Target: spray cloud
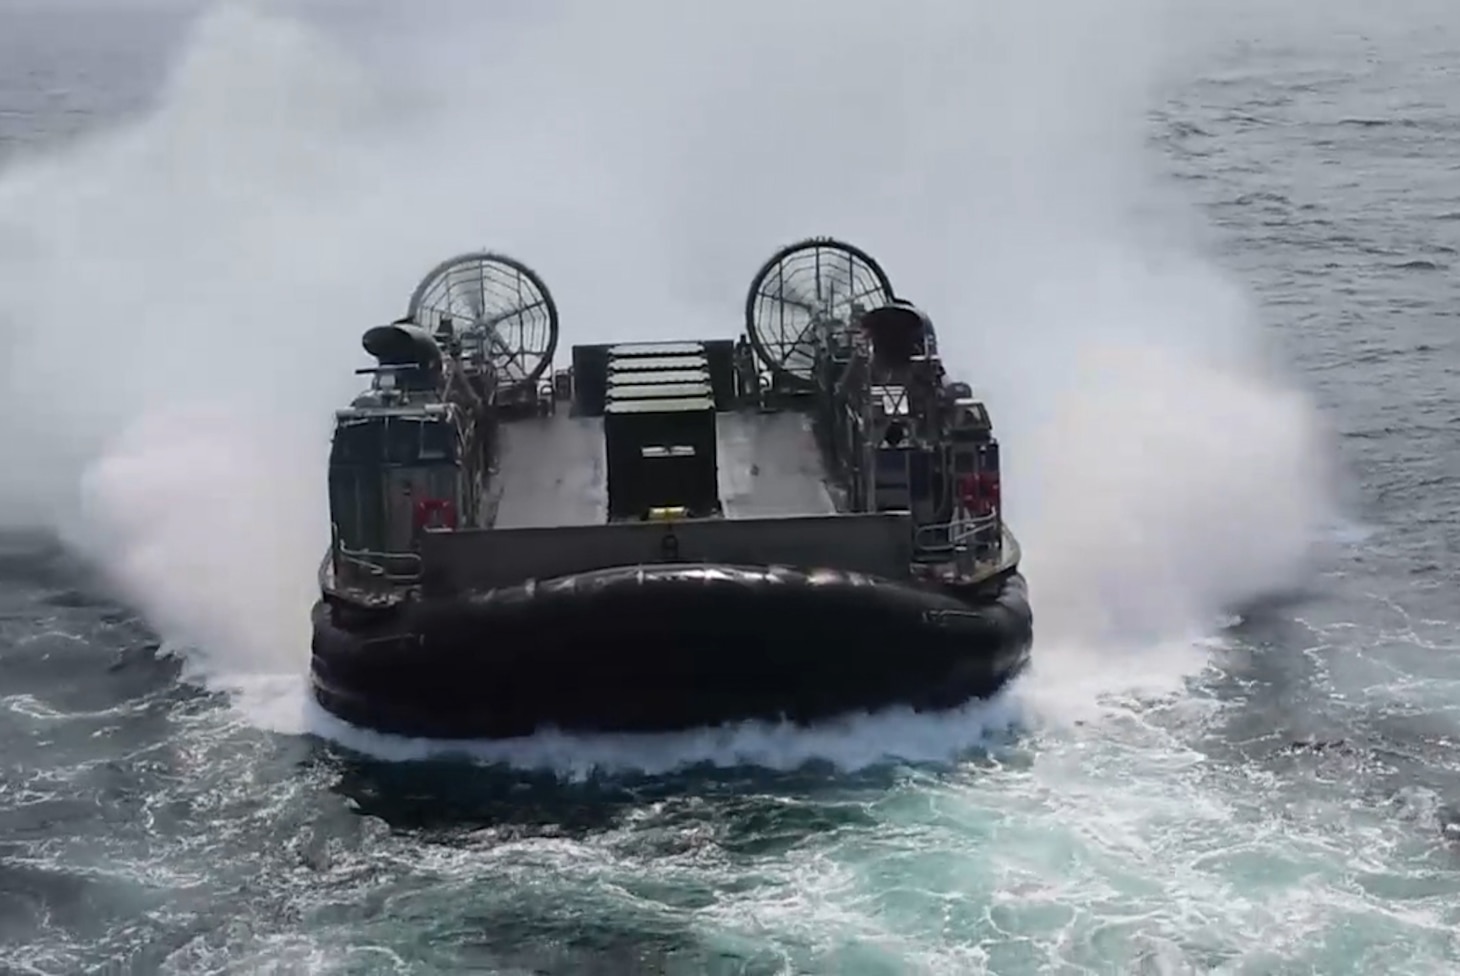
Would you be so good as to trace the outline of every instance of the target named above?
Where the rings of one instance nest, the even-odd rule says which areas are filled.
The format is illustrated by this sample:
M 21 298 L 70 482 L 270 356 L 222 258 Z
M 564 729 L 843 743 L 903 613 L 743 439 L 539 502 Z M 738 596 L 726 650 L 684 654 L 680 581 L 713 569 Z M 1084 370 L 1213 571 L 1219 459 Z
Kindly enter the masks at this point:
M 1172 632 L 1296 568 L 1321 499 L 1309 407 L 1259 370 L 1242 296 L 1198 259 L 1177 263 L 1136 210 L 1154 198 L 1144 113 L 1170 25 L 1160 0 L 1014 7 L 928 0 L 891 10 L 883 2 L 690 5 L 644 0 L 626 4 L 440 5 L 404 21 L 373 11 L 321 5 L 306 22 L 297 11 L 231 4 L 202 15 L 150 116 L 53 157 L 16 164 L 0 180 L 0 345 L 9 366 L 0 399 L 0 447 L 34 463 L 0 470 L 0 500 L 11 517 L 59 519 L 168 636 L 206 648 L 209 674 L 297 670 L 305 652 L 313 573 L 326 543 L 323 466 L 330 411 L 352 391 L 360 331 L 399 312 L 417 276 L 443 256 L 482 245 L 509 251 L 540 270 L 558 298 L 567 342 L 632 336 L 734 335 L 748 277 L 775 246 L 812 233 L 832 233 L 864 245 L 888 267 L 897 288 L 935 316 L 949 364 L 988 395 L 1006 450 L 1010 514 L 1025 543 L 1042 648 Z

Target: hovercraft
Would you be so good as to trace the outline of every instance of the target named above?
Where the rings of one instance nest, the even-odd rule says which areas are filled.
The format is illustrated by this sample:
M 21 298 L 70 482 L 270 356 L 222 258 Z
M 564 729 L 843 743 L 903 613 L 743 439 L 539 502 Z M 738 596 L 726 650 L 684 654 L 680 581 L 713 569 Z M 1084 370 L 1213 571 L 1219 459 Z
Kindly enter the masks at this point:
M 786 247 L 765 263 L 751 284 L 739 339 L 575 345 L 562 369 L 554 367 L 560 322 L 551 293 L 534 270 L 498 253 L 467 254 L 441 263 L 418 286 L 402 319 L 364 332 L 371 387 L 337 413 L 329 461 L 330 539 L 313 616 L 312 686 L 320 705 L 346 722 L 383 732 L 437 738 L 506 738 L 545 728 L 586 732 L 672 731 L 756 718 L 800 723 L 897 706 L 939 711 L 996 693 L 1028 664 L 1033 622 L 1016 540 L 1002 517 L 999 449 L 984 402 L 944 372 L 933 323 L 920 308 L 895 295 L 885 270 L 856 246 L 819 237 Z

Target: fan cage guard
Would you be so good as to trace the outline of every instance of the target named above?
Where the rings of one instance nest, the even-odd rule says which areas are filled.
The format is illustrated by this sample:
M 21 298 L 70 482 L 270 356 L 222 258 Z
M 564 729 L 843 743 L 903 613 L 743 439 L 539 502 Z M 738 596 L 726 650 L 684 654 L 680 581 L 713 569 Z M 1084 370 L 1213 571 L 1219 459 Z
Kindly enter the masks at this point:
M 854 304 L 866 310 L 893 302 L 896 297 L 887 274 L 875 259 L 854 245 L 829 237 L 816 237 L 793 243 L 776 252 L 756 273 L 746 298 L 746 334 L 759 360 L 782 381 L 799 388 L 814 384 L 815 345 L 818 340 L 818 326 L 827 320 L 849 322 Z
M 533 388 L 551 366 L 559 337 L 558 311 L 550 291 L 537 273 L 518 260 L 502 254 L 485 251 L 458 255 L 442 262 L 425 275 L 409 299 L 408 318 L 435 336 L 449 320 L 464 345 L 479 340 L 495 373 L 499 389 L 515 392 Z

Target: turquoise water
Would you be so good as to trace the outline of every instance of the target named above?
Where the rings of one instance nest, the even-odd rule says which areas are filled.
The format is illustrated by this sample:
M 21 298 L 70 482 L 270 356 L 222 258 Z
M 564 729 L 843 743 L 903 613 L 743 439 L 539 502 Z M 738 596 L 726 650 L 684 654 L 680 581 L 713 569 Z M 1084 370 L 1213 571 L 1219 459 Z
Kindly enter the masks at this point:
M 0 341 L 12 370 L 0 397 L 0 443 L 30 463 L 0 470 L 0 502 L 17 529 L 0 544 L 0 958 L 20 971 L 75 973 L 119 962 L 145 973 L 1443 973 L 1459 962 L 1460 864 L 1445 825 L 1455 822 L 1456 554 L 1452 265 L 1460 243 L 1460 185 L 1452 178 L 1455 18 L 1446 7 L 1169 10 L 1133 0 L 1092 15 L 1073 6 L 1035 16 L 931 5 L 896 22 L 860 5 L 782 11 L 777 32 L 753 4 L 674 13 L 651 6 L 398 10 L 231 7 L 201 18 L 161 8 L 7 8 L 0 105 Z M 440 255 L 489 242 L 538 267 L 563 307 L 565 335 L 730 331 L 754 267 L 780 243 L 820 231 L 865 245 L 937 319 L 949 354 L 989 397 L 1007 449 L 1013 522 L 1024 543 L 1038 621 L 1037 667 L 1001 700 L 942 717 L 864 717 L 813 730 L 749 727 L 643 739 L 560 737 L 453 750 L 351 731 L 307 706 L 300 629 L 319 550 L 319 436 L 349 385 L 357 332 L 401 302 Z

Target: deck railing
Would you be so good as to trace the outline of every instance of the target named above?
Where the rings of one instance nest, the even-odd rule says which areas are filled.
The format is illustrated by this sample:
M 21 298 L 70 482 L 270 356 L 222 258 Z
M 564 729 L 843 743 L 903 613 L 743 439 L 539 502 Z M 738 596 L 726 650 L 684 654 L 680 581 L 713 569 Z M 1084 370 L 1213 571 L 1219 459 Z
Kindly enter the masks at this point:
M 931 550 L 952 548 L 974 537 L 985 534 L 994 536 L 1000 521 L 998 514 L 992 514 L 974 518 L 956 519 L 948 522 L 931 524 L 919 527 L 915 534 L 914 545 L 918 550 Z
M 326 589 L 386 590 L 419 584 L 423 576 L 423 560 L 417 552 L 391 552 L 348 548 L 340 542 L 338 531 L 332 525 L 332 545 L 320 568 L 320 583 Z M 914 560 L 921 562 L 951 562 L 965 569 L 970 569 L 998 555 L 1002 534 L 1000 517 L 996 514 L 960 519 L 918 527 L 914 534 Z
M 998 513 L 972 518 L 957 519 L 947 522 L 921 526 L 914 532 L 914 547 L 915 559 L 949 559 L 963 567 L 975 565 L 983 558 L 996 553 L 1001 539 L 1001 521 Z
M 423 565 L 420 555 L 414 552 L 390 552 L 347 548 L 340 540 L 337 527 L 332 525 L 331 550 L 326 562 L 334 585 L 368 586 L 374 584 L 390 586 L 413 585 L 421 581 Z

